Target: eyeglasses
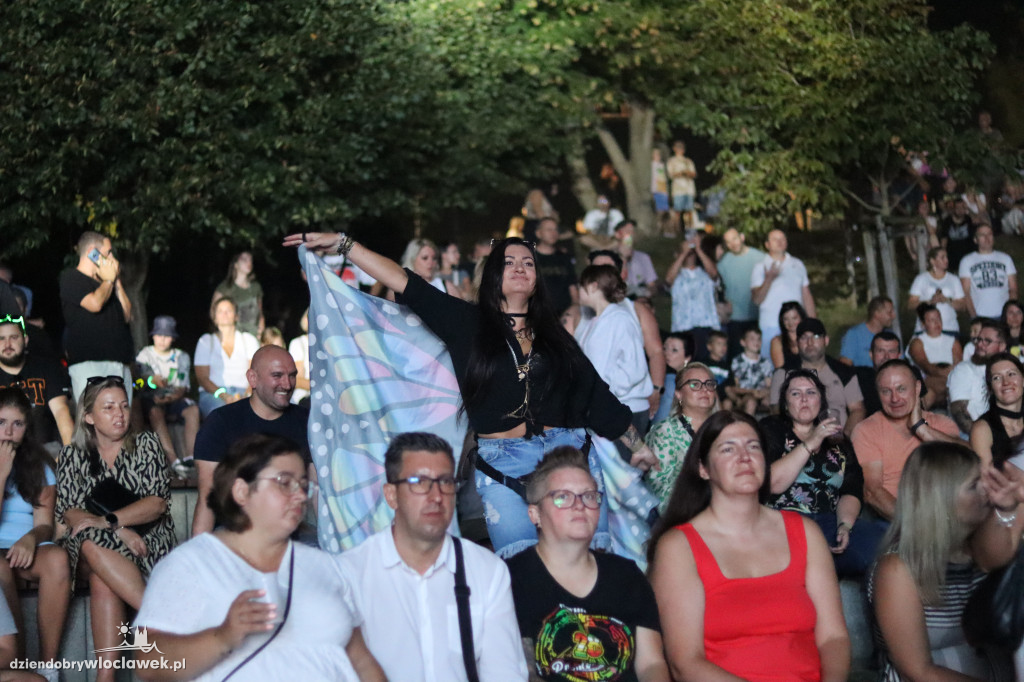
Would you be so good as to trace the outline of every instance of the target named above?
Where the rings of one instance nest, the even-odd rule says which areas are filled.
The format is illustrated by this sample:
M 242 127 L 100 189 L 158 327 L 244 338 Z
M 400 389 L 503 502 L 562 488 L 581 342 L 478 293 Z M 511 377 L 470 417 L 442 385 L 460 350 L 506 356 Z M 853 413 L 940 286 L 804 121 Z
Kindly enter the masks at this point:
M 985 345 L 995 344 L 999 342 L 999 338 L 988 338 L 980 336 L 976 336 L 970 340 L 975 343 L 976 346 L 984 344 Z
M 492 249 L 496 246 L 508 241 L 508 238 L 498 239 L 493 239 L 493 237 L 490 241 L 490 245 Z M 536 243 L 534 241 L 524 240 L 519 240 L 522 244 L 526 246 L 532 251 L 534 251 L 536 247 Z
M 107 376 L 94 376 L 87 379 L 87 387 L 103 383 L 109 380 L 114 383 L 123 387 L 125 384 L 123 376 L 113 375 L 109 375 Z
M 404 483 L 408 484 L 410 491 L 416 494 L 428 494 L 436 482 L 441 493 L 447 495 L 454 494 L 457 490 L 458 484 L 454 477 L 450 476 L 443 476 L 438 478 L 434 478 L 425 476 L 414 476 L 403 479 L 399 479 L 391 483 L 397 485 Z
M 24 316 L 14 317 L 9 314 L 3 317 L 0 317 L 0 324 L 6 324 L 10 323 L 19 325 L 24 333 L 25 331 L 25 325 Z
M 293 495 L 301 490 L 304 495 L 309 495 L 310 483 L 307 479 L 297 479 L 289 474 L 278 474 L 277 476 L 271 477 L 258 477 L 254 480 L 259 481 L 263 480 L 272 481 L 277 484 L 281 491 L 287 495 Z
M 807 332 L 799 337 L 798 341 L 804 341 L 813 340 L 817 341 L 825 339 L 825 335 Z
M 553 503 L 556 508 L 561 509 L 572 508 L 575 504 L 577 497 L 581 501 L 584 507 L 591 509 L 599 509 L 604 495 L 599 491 L 593 490 L 577 493 L 567 490 L 556 490 L 548 492 L 545 496 L 551 498 Z
M 685 386 L 694 391 L 698 391 L 702 388 L 707 391 L 717 391 L 717 382 L 714 380 L 698 381 L 700 380 L 691 380 L 684 383 Z

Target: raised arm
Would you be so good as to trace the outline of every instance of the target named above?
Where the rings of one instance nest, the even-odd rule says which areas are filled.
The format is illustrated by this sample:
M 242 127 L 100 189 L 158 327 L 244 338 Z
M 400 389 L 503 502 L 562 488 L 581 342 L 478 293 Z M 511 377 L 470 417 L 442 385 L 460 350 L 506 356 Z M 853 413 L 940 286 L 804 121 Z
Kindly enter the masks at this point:
M 375 252 L 353 241 L 343 233 L 317 233 L 311 232 L 288 235 L 283 242 L 283 246 L 296 247 L 303 244 L 309 249 L 319 255 L 338 253 L 345 253 L 349 261 L 364 271 L 368 275 L 398 294 L 403 293 L 409 277 L 402 267 L 390 259 Z

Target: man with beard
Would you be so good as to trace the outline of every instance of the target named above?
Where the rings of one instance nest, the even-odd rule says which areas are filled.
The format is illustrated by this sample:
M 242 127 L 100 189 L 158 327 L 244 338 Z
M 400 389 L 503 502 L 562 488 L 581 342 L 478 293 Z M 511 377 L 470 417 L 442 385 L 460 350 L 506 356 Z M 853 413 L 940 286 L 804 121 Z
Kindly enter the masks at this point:
M 194 457 L 198 474 L 198 498 L 193 519 L 192 536 L 213 530 L 213 515 L 206 502 L 208 494 L 212 488 L 214 471 L 233 443 L 243 436 L 258 433 L 285 437 L 300 445 L 303 457 L 310 463 L 307 433 L 308 409 L 289 403 L 296 384 L 297 370 L 293 359 L 286 349 L 271 345 L 262 347 L 254 355 L 246 376 L 253 393 L 248 399 L 235 402 L 215 410 L 204 422 L 196 438 Z M 316 472 L 310 472 L 310 479 L 314 478 Z
M 1002 324 L 994 320 L 987 319 L 981 323 L 979 334 L 971 340 L 976 348 L 969 360 L 964 360 L 954 367 L 947 380 L 950 408 L 950 413 L 966 439 L 975 420 L 989 410 L 988 389 L 985 380 L 986 364 L 989 357 L 997 353 L 1004 352 L 1008 346 L 1008 331 Z
M 0 387 L 20 385 L 33 408 L 33 431 L 41 442 L 51 441 L 50 435 L 43 426 L 46 422 L 45 415 L 40 415 L 41 409 L 48 408 L 54 418 L 62 445 L 71 443 L 74 426 L 69 407 L 70 380 L 62 366 L 55 360 L 34 356 L 27 352 L 28 337 L 26 333 L 24 317 L 0 316 Z

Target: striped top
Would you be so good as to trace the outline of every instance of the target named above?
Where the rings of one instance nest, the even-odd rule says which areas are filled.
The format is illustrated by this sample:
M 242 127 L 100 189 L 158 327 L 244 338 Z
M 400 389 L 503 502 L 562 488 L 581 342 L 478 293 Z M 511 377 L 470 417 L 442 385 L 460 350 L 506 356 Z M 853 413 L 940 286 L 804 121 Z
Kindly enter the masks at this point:
M 968 599 L 984 578 L 986 574 L 973 564 L 961 564 L 949 563 L 947 567 L 945 583 L 939 591 L 941 602 L 931 605 L 924 605 L 925 621 L 933 664 L 983 680 L 1000 680 L 1013 679 L 1012 668 L 1005 655 L 1001 656 L 992 653 L 978 652 L 967 643 L 961 621 Z M 873 625 L 875 641 L 883 662 L 881 681 L 886 682 L 901 682 L 902 678 L 889 659 L 886 643 L 876 620 Z M 872 568 L 867 587 L 867 595 L 874 615 L 874 584 L 876 563 Z

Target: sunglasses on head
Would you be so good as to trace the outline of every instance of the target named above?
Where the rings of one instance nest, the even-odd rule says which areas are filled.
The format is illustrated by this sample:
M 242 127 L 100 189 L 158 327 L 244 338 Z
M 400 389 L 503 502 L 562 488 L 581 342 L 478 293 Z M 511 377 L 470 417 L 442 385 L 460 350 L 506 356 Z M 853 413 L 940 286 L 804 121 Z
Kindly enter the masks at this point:
M 87 387 L 103 383 L 107 381 L 110 381 L 123 387 L 125 384 L 123 377 L 116 375 L 109 375 L 107 376 L 95 376 L 87 379 Z
M 496 246 L 509 241 L 509 238 L 497 239 L 491 238 L 490 245 L 492 249 Z M 532 241 L 526 240 L 520 240 L 515 243 L 521 243 L 526 246 L 532 251 L 534 251 L 536 247 L 536 243 Z

